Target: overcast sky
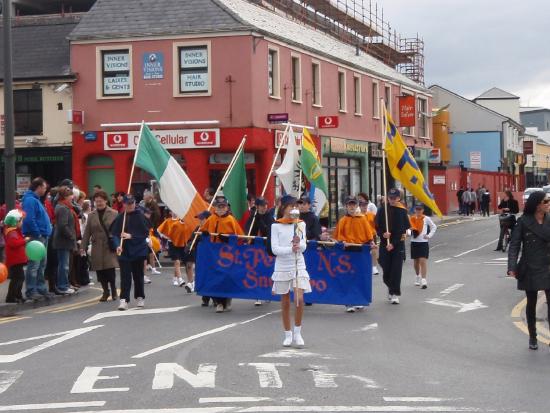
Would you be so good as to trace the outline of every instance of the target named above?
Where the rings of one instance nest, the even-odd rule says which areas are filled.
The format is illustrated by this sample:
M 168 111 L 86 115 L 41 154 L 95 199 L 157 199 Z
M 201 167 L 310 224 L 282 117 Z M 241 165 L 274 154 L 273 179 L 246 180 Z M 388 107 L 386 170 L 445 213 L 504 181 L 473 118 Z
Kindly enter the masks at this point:
M 379 6 L 383 6 L 385 18 L 398 32 L 410 38 L 418 32 L 425 41 L 425 71 L 426 85 L 438 84 L 470 99 L 495 86 L 520 96 L 522 105 L 550 107 L 550 0 L 377 0 Z

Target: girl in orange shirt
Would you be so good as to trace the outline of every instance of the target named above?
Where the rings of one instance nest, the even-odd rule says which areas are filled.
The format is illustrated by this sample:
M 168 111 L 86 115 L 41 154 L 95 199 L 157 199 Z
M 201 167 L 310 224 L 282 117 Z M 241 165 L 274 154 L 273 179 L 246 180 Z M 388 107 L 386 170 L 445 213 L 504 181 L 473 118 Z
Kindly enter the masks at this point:
M 174 268 L 173 285 L 182 287 L 185 286 L 188 292 L 192 292 L 194 285 L 193 268 L 193 263 L 187 260 L 186 245 L 192 234 L 192 228 L 182 220 L 178 218 L 174 212 L 171 212 L 171 217 L 164 220 L 157 230 L 162 236 L 168 239 L 169 243 L 169 254 L 174 263 Z M 186 265 L 187 281 L 187 286 L 182 277 L 181 268 L 182 263 Z

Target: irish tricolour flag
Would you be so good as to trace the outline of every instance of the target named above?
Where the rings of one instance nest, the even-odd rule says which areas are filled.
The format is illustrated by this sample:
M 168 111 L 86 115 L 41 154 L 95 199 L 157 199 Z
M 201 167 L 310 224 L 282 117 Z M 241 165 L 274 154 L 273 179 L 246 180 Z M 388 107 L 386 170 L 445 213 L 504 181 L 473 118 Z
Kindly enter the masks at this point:
M 159 184 L 161 198 L 168 208 L 193 226 L 198 225 L 198 220 L 194 217 L 204 210 L 208 209 L 208 205 L 196 190 L 190 179 L 177 162 L 155 137 L 147 126 L 143 125 L 136 155 L 136 165 L 150 174 L 156 179 Z

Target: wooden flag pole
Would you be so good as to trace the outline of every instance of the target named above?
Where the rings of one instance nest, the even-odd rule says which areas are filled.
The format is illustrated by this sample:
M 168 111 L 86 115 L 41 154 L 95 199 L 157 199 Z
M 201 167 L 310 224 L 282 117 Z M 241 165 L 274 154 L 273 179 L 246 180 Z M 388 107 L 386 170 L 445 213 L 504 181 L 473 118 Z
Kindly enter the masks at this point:
M 131 190 L 131 186 L 133 178 L 138 153 L 141 142 L 141 137 L 145 123 L 143 119 L 142 121 L 139 134 L 139 138 L 137 146 L 135 152 L 133 161 L 129 180 L 128 187 L 126 194 L 129 194 Z M 122 233 L 124 233 L 126 221 L 127 217 L 126 208 L 125 209 L 123 219 L 121 234 L 121 241 L 119 246 L 120 250 L 116 253 L 121 256 L 124 239 L 122 237 Z
M 223 187 L 228 177 L 236 162 L 236 160 L 242 150 L 244 150 L 244 147 L 247 137 L 245 134 L 231 161 L 215 192 L 214 196 L 210 202 L 208 209 L 209 210 L 211 209 L 215 200 L 217 194 Z M 194 237 L 189 251 L 192 251 L 196 243 L 198 236 L 198 231 Z
M 291 127 L 290 124 L 287 124 L 283 133 L 282 141 L 280 145 L 278 146 L 277 151 L 275 155 L 268 175 L 261 193 L 261 197 L 264 197 L 269 183 L 272 177 L 273 171 L 275 167 L 276 163 L 282 147 L 282 144 L 285 140 L 285 138 L 288 134 L 289 128 Z M 257 213 L 257 209 L 256 208 L 253 218 L 247 235 L 250 236 L 252 231 L 253 226 L 255 222 Z
M 380 100 L 380 108 L 381 130 L 382 146 L 382 150 L 383 158 L 382 156 L 383 164 L 382 168 L 383 174 L 383 186 L 384 206 L 384 210 L 386 226 L 386 232 L 389 232 L 388 211 L 387 185 L 386 156 L 386 137 L 387 121 L 385 103 L 383 97 Z M 391 245 L 388 238 L 388 245 Z

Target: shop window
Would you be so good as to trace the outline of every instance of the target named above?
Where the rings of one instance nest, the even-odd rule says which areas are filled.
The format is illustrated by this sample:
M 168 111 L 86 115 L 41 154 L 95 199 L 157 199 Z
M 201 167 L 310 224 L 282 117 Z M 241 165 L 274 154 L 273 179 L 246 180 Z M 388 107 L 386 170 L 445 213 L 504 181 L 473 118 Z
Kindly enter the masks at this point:
M 320 67 L 321 67 L 319 62 L 313 62 L 312 65 L 312 104 L 315 106 L 321 106 L 321 72 Z
M 346 81 L 345 72 L 339 69 L 338 74 L 338 110 L 341 112 L 346 112 Z
M 428 137 L 427 124 L 427 100 L 422 98 L 418 98 L 418 112 L 419 116 L 417 121 L 418 123 L 418 129 L 419 137 Z
M 385 103 L 386 108 L 389 113 L 392 114 L 392 101 L 391 86 L 387 86 L 387 84 L 384 89 L 384 93 Z
M 359 75 L 354 75 L 354 111 L 355 115 L 362 115 L 362 104 L 361 83 L 361 79 Z
M 328 185 L 329 199 L 328 225 L 333 226 L 341 216 L 345 215 L 346 211 L 345 206 L 345 200 L 347 196 L 356 194 L 361 191 L 362 186 L 361 173 L 361 161 L 355 158 L 335 157 L 323 157 L 323 170 L 326 181 Z
M 42 134 L 43 128 L 42 89 L 20 89 L 14 90 L 14 110 L 15 132 L 15 136 L 38 135 Z
M 372 114 L 373 118 L 377 118 L 377 120 L 380 116 L 380 107 L 379 88 L 379 84 L 377 81 L 373 81 L 372 84 Z
M 209 187 L 218 188 L 219 185 L 227 169 L 227 167 L 231 161 L 234 155 L 233 153 L 216 153 L 209 156 Z M 247 189 L 249 193 L 256 194 L 257 185 L 256 178 L 257 175 L 256 170 L 256 158 L 254 153 L 244 153 L 246 171 Z
M 268 92 L 270 97 L 275 98 L 280 98 L 280 83 L 279 60 L 279 54 L 278 49 L 270 48 L 268 52 Z
M 102 97 L 127 97 L 131 96 L 132 89 L 131 66 L 131 54 L 129 49 L 119 49 L 117 50 L 101 50 L 101 65 L 102 69 L 101 73 Z
M 291 92 L 292 96 L 292 101 L 298 103 L 302 103 L 301 92 L 301 61 L 299 56 L 291 56 L 291 75 L 292 85 Z
M 178 78 L 174 80 L 175 89 L 173 94 L 180 97 L 199 96 L 209 96 L 211 93 L 211 63 L 210 42 L 202 42 L 200 43 L 178 43 L 174 44 L 174 54 L 175 74 Z

